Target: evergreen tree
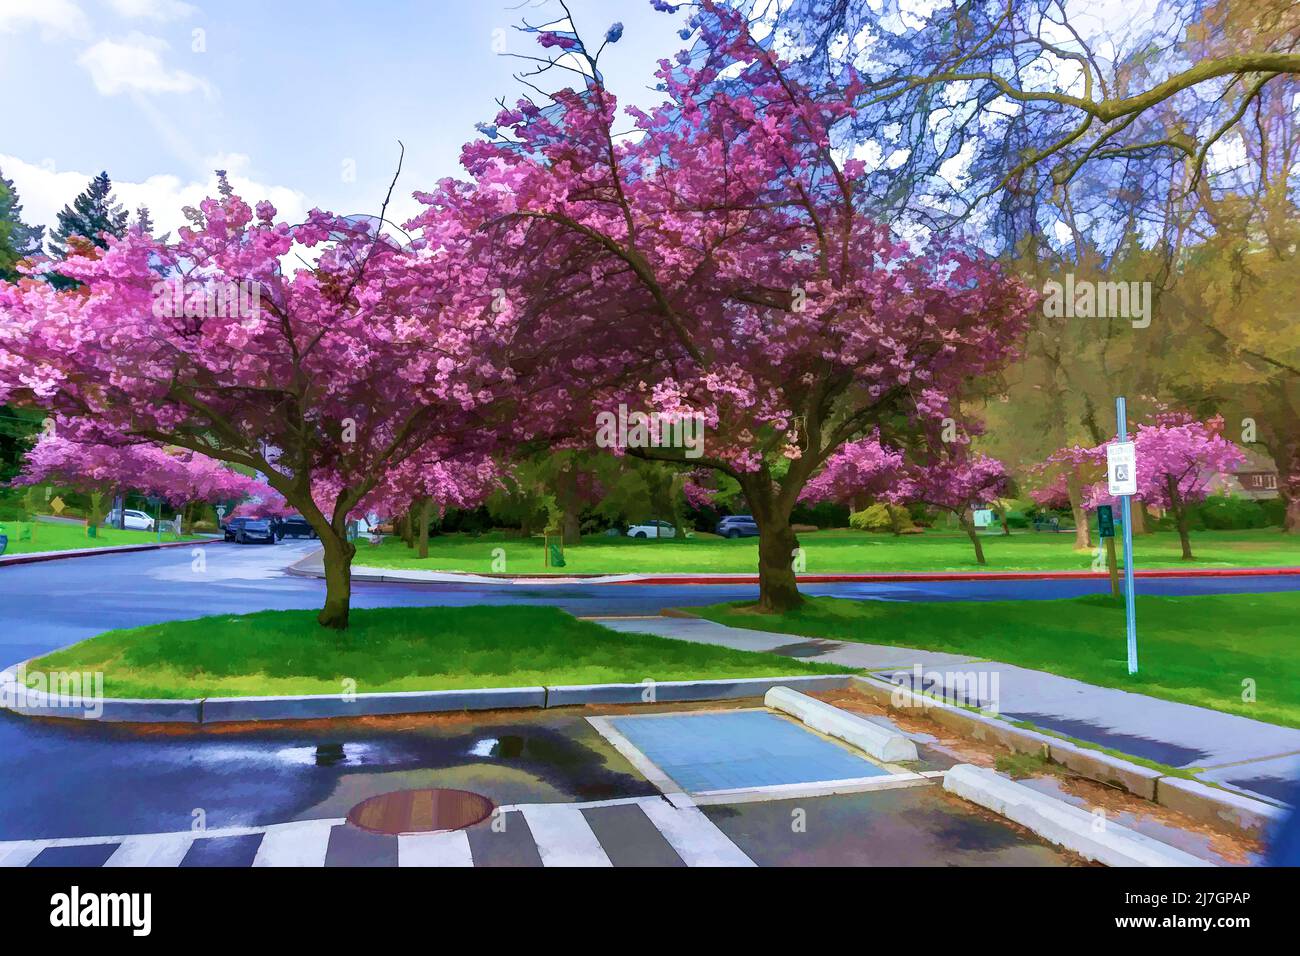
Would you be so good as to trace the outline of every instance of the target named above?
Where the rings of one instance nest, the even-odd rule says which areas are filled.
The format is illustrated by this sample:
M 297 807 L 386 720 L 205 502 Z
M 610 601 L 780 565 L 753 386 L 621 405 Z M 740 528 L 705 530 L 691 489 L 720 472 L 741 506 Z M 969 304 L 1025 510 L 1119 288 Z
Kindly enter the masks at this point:
M 149 236 L 153 235 L 155 227 L 149 210 L 146 205 L 141 205 L 136 212 L 136 219 L 134 225 L 142 234 Z
M 84 237 L 102 248 L 106 247 L 103 233 L 119 237 L 125 233 L 128 223 L 128 213 L 117 201 L 112 192 L 112 184 L 107 172 L 102 172 L 91 180 L 86 190 L 79 195 L 57 215 L 58 227 L 52 233 L 49 245 L 50 254 L 57 259 L 65 258 L 68 252 L 68 240 L 75 236 Z
M 14 184 L 0 173 L 0 279 L 12 281 L 18 277 L 14 267 L 18 260 L 40 253 L 41 249 L 44 227 L 27 225 L 21 220 L 22 207 Z

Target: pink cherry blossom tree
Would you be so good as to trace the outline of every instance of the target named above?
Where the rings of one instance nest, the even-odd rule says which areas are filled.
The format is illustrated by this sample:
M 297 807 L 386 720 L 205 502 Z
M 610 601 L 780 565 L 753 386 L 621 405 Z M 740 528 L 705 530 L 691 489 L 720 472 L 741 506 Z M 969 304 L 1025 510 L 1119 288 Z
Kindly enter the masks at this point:
M 56 484 L 69 486 L 102 499 L 119 488 L 132 488 L 144 494 L 163 498 L 182 512 L 192 503 L 238 500 L 256 492 L 259 483 L 213 459 L 184 449 L 166 449 L 147 444 L 112 445 L 74 442 L 60 437 L 47 436 L 40 439 L 27 454 L 15 484 Z
M 1091 548 L 1090 525 L 1085 512 L 1087 492 L 1105 472 L 1105 448 L 1074 445 L 1054 451 L 1048 458 L 1030 470 L 1037 485 L 1030 492 L 1030 497 L 1042 507 L 1070 507 L 1075 524 L 1075 549 L 1080 550 Z
M 495 308 L 493 286 L 483 282 L 492 253 L 488 240 L 468 233 L 449 217 L 426 216 L 414 241 L 401 247 L 368 221 L 314 211 L 298 226 L 276 221 L 275 207 L 229 195 L 205 200 L 173 243 L 133 231 L 99 249 L 80 250 L 58 264 L 58 272 L 80 283 L 67 292 L 30 278 L 0 286 L 0 399 L 51 410 L 60 435 L 76 443 L 119 444 L 143 441 L 179 447 L 254 470 L 317 530 L 324 552 L 326 599 L 318 620 L 326 627 L 346 628 L 350 598 L 350 564 L 355 551 L 346 534 L 348 516 L 393 468 L 415 454 L 447 456 L 489 448 L 498 432 L 490 418 L 501 397 L 526 402 L 508 353 L 518 329 L 510 307 Z M 540 335 L 526 336 L 527 362 L 545 351 Z
M 625 406 L 633 411 L 700 416 L 706 428 L 702 450 L 639 444 L 627 453 L 711 469 L 737 480 L 759 526 L 759 610 L 778 613 L 801 604 L 791 560 L 798 545 L 789 516 L 807 481 L 839 447 L 879 426 L 917 432 L 922 421 L 946 415 L 962 384 L 1002 366 L 1015 351 L 1035 297 L 1024 285 L 970 249 L 939 241 L 922 250 L 864 214 L 864 164 L 835 156 L 829 130 L 850 113 L 863 85 L 855 78 L 842 88 L 810 89 L 792 78 L 778 57 L 750 36 L 742 15 L 705 0 L 714 15 L 704 26 L 704 54 L 660 63 L 665 103 L 649 113 L 629 108 L 633 137 L 600 77 L 599 54 L 567 35 L 562 57 L 541 62 L 528 83 L 538 94 L 500 112 L 486 139 L 462 153 L 473 183 L 447 183 L 426 198 L 435 219 L 457 207 L 461 222 L 527 249 L 535 296 L 529 307 L 587 345 L 573 376 L 563 379 L 566 405 L 594 416 Z M 584 76 L 583 84 L 542 95 L 539 84 L 568 68 Z M 732 63 L 744 64 L 738 75 L 720 73 Z
M 1185 413 L 1172 412 L 1158 415 L 1154 423 L 1139 425 L 1134 436 L 1138 493 L 1134 498 L 1171 511 L 1180 540 L 1182 560 L 1193 560 L 1189 529 L 1190 507 L 1206 498 L 1220 475 L 1231 473 L 1247 461 L 1241 449 L 1222 435 L 1223 419 L 1219 415 L 1202 422 Z M 1091 486 L 1087 496 L 1087 507 L 1095 509 L 1099 504 L 1115 504 L 1104 481 Z M 1106 444 L 1097 448 L 1104 463 Z
M 989 503 L 1004 494 L 1009 478 L 1003 462 L 984 454 L 970 451 L 967 444 L 950 442 L 938 453 L 921 463 L 909 466 L 893 494 L 894 500 L 924 503 L 952 513 L 972 544 L 977 562 L 981 565 L 987 564 L 981 542 L 971 516 L 972 509 Z

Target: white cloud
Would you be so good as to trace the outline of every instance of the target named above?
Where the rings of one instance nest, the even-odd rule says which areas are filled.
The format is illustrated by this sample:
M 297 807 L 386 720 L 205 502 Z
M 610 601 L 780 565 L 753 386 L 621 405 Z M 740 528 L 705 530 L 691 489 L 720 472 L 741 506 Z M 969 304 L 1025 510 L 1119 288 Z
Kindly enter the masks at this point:
M 163 54 L 170 48 L 164 39 L 133 32 L 123 40 L 104 39 L 93 45 L 79 57 L 78 63 L 88 71 L 99 94 L 110 96 L 125 92 L 136 92 L 148 94 L 202 92 L 209 97 L 214 95 L 213 87 L 204 79 L 182 70 L 168 70 L 163 61 Z
M 99 171 L 56 171 L 53 162 L 29 163 L 17 157 L 0 154 L 0 168 L 14 183 L 23 205 L 23 219 L 29 224 L 55 226 L 57 213 L 77 195 Z M 158 233 L 172 232 L 187 224 L 181 210 L 186 206 L 197 206 L 205 197 L 218 195 L 215 174 L 204 181 L 183 181 L 175 175 L 155 175 L 141 182 L 114 181 L 113 188 L 118 201 L 133 214 L 140 205 L 148 205 Z M 279 219 L 292 223 L 302 222 L 313 204 L 306 195 L 291 188 L 263 183 L 249 176 L 249 157 L 241 154 L 211 156 L 207 163 L 211 169 L 225 168 L 236 193 L 252 205 L 265 198 L 276 206 Z
M 3 0 L 0 4 L 0 33 L 16 32 L 22 28 L 30 26 L 39 27 L 42 39 L 48 41 L 64 37 L 83 37 L 89 33 L 89 21 L 79 6 L 69 0 Z
M 115 12 L 124 17 L 133 18 L 142 18 L 159 21 L 167 21 L 189 16 L 197 12 L 197 8 L 180 0 L 109 0 L 109 4 Z

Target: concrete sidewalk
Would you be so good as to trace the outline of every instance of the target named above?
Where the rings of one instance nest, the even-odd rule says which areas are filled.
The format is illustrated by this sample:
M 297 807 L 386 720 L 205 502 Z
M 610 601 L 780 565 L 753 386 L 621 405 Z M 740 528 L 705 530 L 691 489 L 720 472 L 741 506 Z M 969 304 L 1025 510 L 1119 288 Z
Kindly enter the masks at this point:
M 1029 723 L 1134 756 L 1185 769 L 1197 769 L 1197 777 L 1281 805 L 1292 801 L 1294 783 L 1300 776 L 1300 730 L 1085 682 L 1017 666 L 953 654 L 884 645 L 841 642 L 729 627 L 700 618 L 602 618 L 597 622 L 616 631 L 642 633 L 745 650 L 764 651 L 858 668 L 911 685 L 917 665 L 924 671 L 955 671 L 962 676 L 946 675 L 945 683 L 961 681 L 966 673 L 987 674 L 988 697 L 995 687 L 1000 716 Z

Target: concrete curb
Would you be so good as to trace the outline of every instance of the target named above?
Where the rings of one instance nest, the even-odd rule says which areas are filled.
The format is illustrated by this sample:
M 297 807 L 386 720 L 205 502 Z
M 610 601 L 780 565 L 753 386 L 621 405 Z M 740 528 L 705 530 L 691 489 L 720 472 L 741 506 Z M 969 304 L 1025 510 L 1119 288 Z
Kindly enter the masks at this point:
M 630 704 L 743 699 L 763 696 L 772 686 L 791 685 L 826 690 L 847 688 L 855 675 L 800 675 L 777 677 L 582 685 L 468 689 L 358 694 L 347 699 L 342 695 L 308 695 L 167 700 L 109 698 L 99 700 L 77 697 L 54 699 L 26 688 L 17 681 L 30 661 L 0 672 L 0 709 L 23 716 L 109 722 L 208 724 L 251 721 L 298 720 L 441 713 L 496 709 L 550 708 L 591 704 Z M 644 699 L 649 688 L 654 690 L 650 700 Z
M 1207 824 L 1226 827 L 1258 839 L 1265 839 L 1275 827 L 1287 818 L 1289 811 L 1238 794 L 1213 788 L 1194 780 L 1165 776 L 1158 779 L 1155 799 L 1157 803 Z
M 133 545 L 111 546 L 98 548 L 75 549 L 64 551 L 38 552 L 0 556 L 0 567 L 83 557 L 93 557 L 108 554 L 132 553 L 210 544 L 221 538 L 201 538 L 187 541 Z
M 661 703 L 740 699 L 763 696 L 776 686 L 799 686 L 821 690 L 841 689 L 847 687 L 854 675 L 805 675 L 789 677 L 728 679 L 689 681 L 671 681 L 622 684 L 552 686 L 547 688 L 546 707 L 554 707 L 593 704 Z M 647 701 L 645 697 L 648 690 L 653 690 L 653 698 Z
M 994 812 L 1029 829 L 1046 840 L 1091 860 L 1110 866 L 1172 866 L 1203 867 L 1213 865 L 1195 856 L 1097 816 L 1090 812 L 1024 786 L 1001 776 L 991 769 L 966 764 L 952 767 L 944 776 L 945 790 Z
M 792 690 L 787 686 L 777 686 L 767 691 L 764 701 L 766 707 L 786 713 L 796 718 L 813 730 L 844 741 L 882 762 L 894 763 L 918 760 L 918 755 L 915 743 L 905 736 L 845 711 Z
M 546 705 L 547 688 L 527 687 L 381 693 L 349 695 L 314 695 L 216 698 L 206 698 L 202 701 L 201 724 L 275 720 L 301 720 L 519 708 L 540 708 Z
M 974 740 L 997 744 L 1013 752 L 1037 755 L 1059 764 L 1082 777 L 1123 790 L 1182 813 L 1201 822 L 1226 828 L 1254 839 L 1263 839 L 1289 812 L 1264 802 L 1155 770 L 1100 751 L 1091 750 L 1063 739 L 1012 725 L 1004 720 L 970 711 L 914 693 L 908 686 L 891 684 L 874 677 L 853 676 L 851 685 L 876 702 L 901 713 L 913 713 L 918 709 L 941 726 Z

